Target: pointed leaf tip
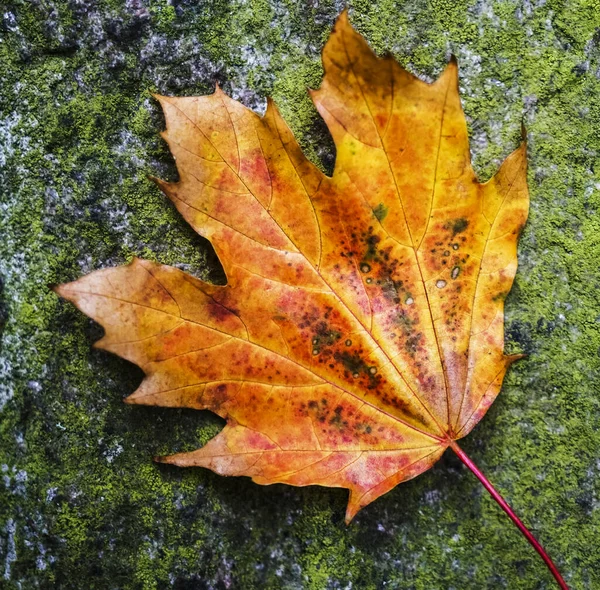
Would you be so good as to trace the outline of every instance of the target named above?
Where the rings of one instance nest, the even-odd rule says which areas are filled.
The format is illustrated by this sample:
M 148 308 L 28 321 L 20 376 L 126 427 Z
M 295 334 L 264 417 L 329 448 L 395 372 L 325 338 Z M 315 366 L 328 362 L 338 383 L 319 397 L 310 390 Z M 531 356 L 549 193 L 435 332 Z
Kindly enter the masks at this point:
M 336 22 L 340 22 L 349 23 L 349 8 L 346 6 L 340 13 L 336 20 Z
M 507 355 L 506 358 L 511 366 L 514 362 L 528 358 L 529 355 L 525 353 L 520 353 L 518 354 Z
M 458 61 L 455 55 L 451 54 L 450 58 L 441 74 L 438 78 L 434 83 L 447 77 L 450 77 L 456 86 L 456 92 L 458 95 L 458 88 L 459 74 Z
M 357 494 L 351 490 L 345 514 L 345 524 L 349 525 L 361 509 L 361 507 L 356 498 L 352 498 Z

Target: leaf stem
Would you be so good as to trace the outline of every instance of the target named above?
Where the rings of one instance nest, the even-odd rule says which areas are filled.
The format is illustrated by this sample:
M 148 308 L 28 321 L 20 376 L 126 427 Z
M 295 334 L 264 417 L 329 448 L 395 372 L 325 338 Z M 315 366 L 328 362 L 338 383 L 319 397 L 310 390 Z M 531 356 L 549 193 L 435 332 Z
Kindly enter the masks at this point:
M 451 441 L 450 446 L 460 459 L 473 473 L 479 480 L 494 499 L 522 533 L 525 537 L 538 553 L 546 564 L 562 590 L 569 590 L 564 580 L 558 570 L 556 566 L 541 545 L 529 530 L 518 517 L 510 506 L 463 450 L 459 447 L 455 441 Z

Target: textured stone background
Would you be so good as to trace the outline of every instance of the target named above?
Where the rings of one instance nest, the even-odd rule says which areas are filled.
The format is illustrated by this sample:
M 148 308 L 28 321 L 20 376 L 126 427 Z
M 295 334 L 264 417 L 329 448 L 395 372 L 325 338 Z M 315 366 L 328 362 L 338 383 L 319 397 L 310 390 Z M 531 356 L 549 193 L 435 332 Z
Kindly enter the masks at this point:
M 101 329 L 48 289 L 50 284 L 72 280 L 94 269 L 123 263 L 135 255 L 175 265 L 206 279 L 223 279 L 209 246 L 186 226 L 146 174 L 174 178 L 174 165 L 158 133 L 165 123 L 150 92 L 189 95 L 211 93 L 215 81 L 246 105 L 261 112 L 267 95 L 273 96 L 311 158 L 330 171 L 335 157 L 332 143 L 304 91 L 321 81 L 320 49 L 343 2 L 267 0 L 187 2 L 183 0 L 34 0 L 0 2 L 0 325 L 5 325 L 0 343 L 0 585 L 4 588 L 246 588 L 551 589 L 554 585 L 543 564 L 477 482 L 449 452 L 429 473 L 402 485 L 364 510 L 348 528 L 343 523 L 346 491 L 317 488 L 261 487 L 244 478 L 224 479 L 204 470 L 182 470 L 152 463 L 152 455 L 194 448 L 214 435 L 223 423 L 208 413 L 125 406 L 121 401 L 141 380 L 139 368 L 91 347 Z M 507 349 L 530 355 L 511 369 L 499 400 L 463 445 L 539 536 L 574 589 L 600 589 L 600 303 L 600 4 L 597 0 L 557 1 L 364 0 L 350 3 L 352 21 L 380 53 L 390 49 L 407 68 L 428 80 L 435 78 L 453 52 L 457 55 L 476 171 L 486 180 L 518 142 L 522 120 L 529 136 L 531 212 L 519 249 L 520 269 L 507 305 Z

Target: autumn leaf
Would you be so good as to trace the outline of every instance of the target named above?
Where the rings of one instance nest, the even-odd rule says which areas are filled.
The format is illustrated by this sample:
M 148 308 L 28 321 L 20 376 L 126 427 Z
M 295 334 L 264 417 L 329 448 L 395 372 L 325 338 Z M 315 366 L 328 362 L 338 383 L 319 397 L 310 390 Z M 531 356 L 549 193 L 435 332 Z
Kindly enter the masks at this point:
M 466 435 L 482 417 L 498 393 L 505 371 L 513 359 L 503 354 L 503 303 L 516 271 L 516 242 L 528 212 L 525 144 L 511 154 L 491 181 L 480 185 L 470 165 L 467 129 L 458 94 L 456 61 L 452 60 L 435 84 L 426 84 L 400 67 L 391 57 L 378 59 L 343 14 L 322 53 L 326 78 L 312 97 L 335 141 L 338 159 L 331 179 L 308 161 L 271 101 L 263 119 L 217 89 L 211 97 L 159 98 L 168 126 L 163 134 L 176 160 L 180 182 L 158 184 L 194 229 L 211 240 L 227 274 L 227 286 L 212 286 L 173 268 L 137 259 L 129 266 L 99 271 L 57 290 L 105 328 L 106 334 L 96 345 L 139 365 L 147 376 L 128 403 L 213 410 L 228 421 L 223 431 L 200 450 L 163 459 L 174 464 L 206 466 L 223 475 L 250 475 L 256 482 L 347 487 L 350 491 L 347 519 L 386 491 L 433 466 L 451 442 Z
M 128 266 L 102 270 L 57 288 L 58 293 L 101 324 L 107 333 L 96 345 L 139 365 L 147 376 L 127 403 L 212 410 L 227 420 L 225 428 L 202 449 L 158 459 L 179 466 L 203 466 L 223 475 L 246 475 L 259 484 L 323 485 L 350 489 L 346 518 L 349 522 L 357 511 L 397 485 L 429 469 L 449 447 L 462 454 L 455 441 L 467 435 L 484 415 L 499 392 L 507 367 L 518 357 L 504 355 L 503 307 L 517 268 L 516 243 L 528 213 L 525 142 L 507 158 L 491 181 L 479 183 L 470 163 L 467 128 L 458 93 L 457 63 L 453 58 L 437 81 L 428 85 L 402 68 L 392 57 L 378 58 L 342 13 L 323 51 L 324 81 L 311 97 L 335 140 L 337 155 L 333 177 L 324 176 L 304 155 L 272 101 L 262 118 L 216 88 L 211 96 L 177 98 L 158 96 L 168 124 L 164 136 L 176 161 L 180 179 L 175 183 L 156 181 L 191 226 L 211 241 L 227 274 L 227 286 L 211 285 L 170 267 L 136 259 Z

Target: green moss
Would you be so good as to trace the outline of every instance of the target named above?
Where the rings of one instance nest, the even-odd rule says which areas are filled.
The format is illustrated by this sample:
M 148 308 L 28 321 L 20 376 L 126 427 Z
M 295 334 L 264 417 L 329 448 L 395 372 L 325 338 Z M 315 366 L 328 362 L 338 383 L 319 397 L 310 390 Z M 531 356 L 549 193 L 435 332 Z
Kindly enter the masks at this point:
M 153 25 L 157 31 L 168 33 L 171 28 L 176 22 L 177 18 L 175 9 L 173 5 L 168 3 L 166 0 L 153 0 L 150 4 L 150 13 L 153 18 Z
M 176 179 L 175 166 L 157 132 L 164 124 L 152 92 L 193 95 L 210 92 L 216 80 L 247 103 L 259 106 L 271 94 L 311 159 L 331 173 L 335 149 L 305 90 L 319 86 L 322 73 L 319 53 L 338 9 L 331 2 L 307 5 L 294 2 L 204 2 L 195 7 L 156 0 L 137 12 L 114 0 L 95 3 L 96 17 L 85 16 L 80 5 L 62 0 L 38 4 L 8 3 L 0 52 L 2 143 L 7 162 L 0 173 L 0 270 L 5 321 L 0 352 L 0 394 L 7 397 L 0 422 L 0 456 L 5 486 L 0 495 L 0 551 L 6 587 L 75 587 L 82 578 L 92 588 L 232 587 L 247 588 L 464 588 L 552 588 L 552 580 L 538 558 L 477 483 L 449 454 L 432 471 L 404 484 L 363 511 L 348 528 L 343 523 L 346 491 L 320 488 L 260 487 L 245 478 L 222 478 L 203 470 L 184 470 L 152 463 L 151 456 L 196 448 L 216 434 L 223 422 L 207 413 L 126 406 L 120 400 L 134 390 L 143 375 L 134 366 L 90 347 L 101 331 L 49 290 L 49 285 L 73 279 L 94 268 L 122 263 L 136 255 L 180 266 L 205 279 L 224 280 L 210 246 L 191 231 L 147 176 Z M 597 2 L 551 0 L 539 6 L 506 1 L 474 2 L 351 2 L 351 19 L 379 52 L 392 51 L 409 70 L 433 80 L 453 54 L 457 55 L 476 172 L 485 181 L 520 140 L 522 121 L 527 129 L 532 211 L 520 242 L 518 279 L 506 302 L 506 351 L 529 354 L 509 371 L 501 396 L 463 445 L 548 548 L 573 588 L 598 588 L 599 458 L 600 288 L 599 206 L 600 96 Z

